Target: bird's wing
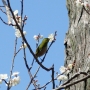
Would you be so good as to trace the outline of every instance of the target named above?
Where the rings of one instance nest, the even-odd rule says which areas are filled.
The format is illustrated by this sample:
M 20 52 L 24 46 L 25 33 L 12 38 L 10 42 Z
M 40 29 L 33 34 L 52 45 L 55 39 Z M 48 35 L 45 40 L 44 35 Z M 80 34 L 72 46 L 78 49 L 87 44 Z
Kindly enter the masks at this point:
M 36 50 L 36 54 L 40 52 L 46 45 L 45 43 L 41 43 Z

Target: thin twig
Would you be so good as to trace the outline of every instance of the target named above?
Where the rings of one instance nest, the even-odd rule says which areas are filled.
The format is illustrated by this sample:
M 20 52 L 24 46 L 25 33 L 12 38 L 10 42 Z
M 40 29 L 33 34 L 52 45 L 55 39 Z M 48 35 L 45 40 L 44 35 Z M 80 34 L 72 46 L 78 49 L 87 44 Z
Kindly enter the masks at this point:
M 4 79 L 2 79 L 5 83 L 6 84 L 8 85 L 7 81 Z
M 0 6 L 1 7 L 6 7 L 4 6 Z
M 26 67 L 28 71 L 30 78 L 32 78 L 32 73 L 31 75 L 30 69 L 27 62 L 26 57 L 26 55 L 25 48 L 23 48 L 24 55 L 24 59 Z M 23 13 L 23 0 L 21 2 L 21 19 L 22 21 Z M 23 33 L 24 24 L 23 26 L 24 23 L 23 24 L 21 20 L 21 29 Z M 24 47 L 24 41 L 22 37 L 22 40 L 23 42 L 22 43 Z M 34 86 L 36 87 L 35 83 L 33 81 Z M 24 21 L 25 21 L 24 19 L 23 23 Z
M 0 16 L 0 20 L 5 24 L 8 25 L 8 23 L 6 23 Z
M 83 8 L 90 16 L 90 13 L 86 10 L 85 6 L 83 6 Z
M 28 71 L 30 78 L 32 78 L 32 73 L 31 75 L 30 69 L 27 62 L 26 57 L 26 55 L 25 48 L 23 48 L 24 55 L 24 59 L 26 67 Z M 22 21 L 23 13 L 23 0 L 21 2 L 21 19 Z M 21 29 L 23 33 L 23 29 L 24 25 L 23 26 L 24 22 L 23 24 L 21 20 Z M 22 43 L 24 47 L 24 39 L 22 37 Z M 36 86 L 34 83 L 33 81 L 34 86 Z
M 52 67 L 52 89 L 56 88 L 55 87 L 54 75 L 54 64 Z
M 5 11 L 1 10 L 3 9 L 1 7 L 0 9 L 3 13 L 7 15 Z
M 21 0 L 21 29 L 23 33 L 23 25 L 22 21 L 23 13 L 23 0 Z
M 77 77 L 82 74 L 84 75 L 88 75 L 87 74 L 86 72 L 77 72 L 79 73 L 75 73 L 69 80 L 62 84 L 65 85 Z
M 25 48 L 23 48 L 24 55 L 24 59 L 26 67 L 28 70 L 29 72 L 29 68 L 26 58 Z
M 11 69 L 10 72 L 9 83 L 6 85 L 8 85 L 7 90 L 10 90 L 11 86 L 10 88 L 10 83 L 13 70 L 15 57 L 16 57 L 16 50 L 17 40 L 17 36 L 15 40 L 15 41 L 14 54 L 12 61 Z
M 34 80 L 34 79 L 36 76 L 40 68 L 40 65 L 37 70 L 36 71 L 36 72 L 32 78 L 31 79 L 31 80 L 28 85 L 26 89 L 27 90 L 28 90 L 31 84 Z M 35 90 L 37 90 L 39 89 L 35 87 Z M 34 84 L 35 84 L 35 83 L 34 82 Z
M 9 72 L 11 72 L 10 75 L 10 80 L 11 78 L 11 77 L 14 65 L 14 62 L 16 54 L 16 48 L 17 42 L 17 38 L 16 36 L 15 43 L 14 54 L 12 61 L 11 71 Z
M 11 26 L 9 25 L 13 26 L 17 26 L 11 23 L 10 24 L 6 23 L 0 16 L 0 20 L 5 24 Z

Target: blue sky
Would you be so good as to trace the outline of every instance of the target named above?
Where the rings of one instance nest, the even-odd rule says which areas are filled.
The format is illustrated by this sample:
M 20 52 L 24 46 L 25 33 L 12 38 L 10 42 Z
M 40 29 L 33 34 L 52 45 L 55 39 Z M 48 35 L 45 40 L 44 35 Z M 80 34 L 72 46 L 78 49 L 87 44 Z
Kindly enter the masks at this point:
M 45 37 L 48 37 L 48 35 L 57 31 L 56 41 L 52 46 L 49 51 L 43 64 L 44 65 L 49 68 L 53 64 L 54 64 L 56 73 L 57 72 L 59 72 L 59 70 L 60 66 L 64 65 L 65 56 L 64 49 L 64 44 L 63 44 L 65 37 L 65 35 L 68 30 L 69 21 L 68 20 L 68 14 L 66 6 L 66 0 L 29 0 L 25 0 L 24 3 L 24 15 L 22 16 L 27 15 L 28 17 L 25 27 L 24 28 L 27 32 L 26 38 L 32 49 L 35 53 L 36 46 L 36 42 L 33 38 L 34 35 L 38 35 L 39 33 Z M 0 42 L 1 40 L 0 47 L 0 56 L 1 61 L 0 66 L 0 73 L 4 74 L 5 73 L 10 74 L 11 65 L 14 52 L 14 51 L 15 31 L 12 26 L 9 26 L 5 25 L 0 21 L 1 30 L 0 35 Z M 23 50 L 21 50 L 18 54 L 15 59 L 15 62 L 13 72 L 16 71 L 20 72 L 19 77 L 20 75 L 21 79 L 20 84 L 16 86 L 11 88 L 11 90 L 25 90 L 30 80 L 27 70 L 24 63 L 23 56 Z M 40 69 L 39 74 L 38 72 L 36 80 L 37 79 L 41 86 L 43 85 L 51 79 L 51 72 L 47 72 L 42 69 Z M 21 7 L 20 0 L 10 0 L 13 11 L 15 10 L 19 10 L 19 15 L 20 13 Z M 27 60 L 29 64 L 30 65 L 33 58 L 28 49 L 26 49 L 27 59 Z M 38 66 L 36 62 L 32 70 L 32 74 L 34 74 L 37 69 Z M 0 15 L 7 23 L 7 18 L 0 10 Z M 4 83 L 0 85 L 1 89 L 0 87 L 1 90 L 6 90 L 6 88 L 5 83 Z M 18 50 L 21 44 L 21 40 L 19 37 L 17 45 L 17 50 Z M 51 84 L 49 84 L 46 90 L 51 90 L 52 87 Z M 33 85 L 32 84 L 31 87 L 28 89 L 31 90 L 33 89 Z M 2 3 L 0 0 L 0 5 L 2 5 Z M 56 77 L 56 74 L 55 75 Z

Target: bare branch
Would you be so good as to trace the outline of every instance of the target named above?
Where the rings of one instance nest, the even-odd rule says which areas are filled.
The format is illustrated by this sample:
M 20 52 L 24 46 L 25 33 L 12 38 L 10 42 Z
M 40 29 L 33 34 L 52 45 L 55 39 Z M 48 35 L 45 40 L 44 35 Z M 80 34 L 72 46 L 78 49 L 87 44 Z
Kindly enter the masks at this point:
M 0 6 L 0 7 L 4 7 L 5 6 Z
M 40 65 L 37 70 L 36 71 L 36 72 L 32 78 L 31 79 L 31 80 L 28 85 L 26 89 L 27 90 L 28 90 L 28 89 L 30 86 L 32 82 L 35 88 L 35 90 L 38 90 L 37 86 L 36 88 L 36 83 L 34 83 L 34 79 L 36 76 L 40 68 Z
M 16 54 L 16 47 L 17 43 L 17 39 L 16 37 L 15 41 L 14 54 L 12 61 L 11 69 L 10 73 L 9 82 L 7 85 L 8 85 L 7 90 L 10 90 L 11 86 L 10 88 L 10 82 L 13 69 L 14 65 L 14 62 Z
M 8 23 L 6 23 L 0 16 L 0 20 L 5 24 L 8 25 Z
M 11 23 L 10 24 L 6 23 L 0 16 L 0 20 L 5 24 L 11 26 L 9 25 L 13 26 L 17 26 Z
M 1 11 L 5 14 L 7 13 L 1 9 L 3 8 L 0 8 Z
M 54 75 L 54 64 L 52 67 L 52 87 L 54 90 L 55 86 Z
M 65 85 L 62 85 L 55 89 L 52 90 L 57 90 L 64 89 L 73 85 L 85 80 L 89 78 L 90 78 L 90 75 L 88 75 L 86 76 L 81 79 L 76 80 L 72 82 Z
M 23 33 L 23 25 L 22 21 L 23 13 L 23 0 L 21 0 L 21 29 Z
M 88 12 L 88 9 L 87 11 L 84 5 L 83 8 L 90 16 L 90 12 Z
M 8 85 L 7 81 L 5 79 L 1 79 L 7 84 Z
M 12 61 L 11 71 L 9 72 L 11 72 L 10 75 L 10 80 L 11 78 L 11 77 L 14 65 L 14 62 L 16 54 L 16 50 L 17 40 L 17 36 L 15 42 L 14 54 Z
M 65 85 L 70 82 L 70 81 L 74 79 L 80 75 L 82 74 L 87 75 L 87 73 L 85 72 L 77 72 L 79 73 L 75 73 L 69 80 L 62 84 Z

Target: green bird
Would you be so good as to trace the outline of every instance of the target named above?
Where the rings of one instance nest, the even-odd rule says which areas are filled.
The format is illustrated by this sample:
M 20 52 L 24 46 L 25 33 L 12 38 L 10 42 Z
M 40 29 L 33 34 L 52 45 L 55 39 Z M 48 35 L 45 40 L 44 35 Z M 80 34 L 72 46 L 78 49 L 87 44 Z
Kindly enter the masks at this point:
M 37 56 L 35 57 L 40 57 L 46 53 L 49 40 L 51 39 L 48 38 L 44 38 L 39 46 L 37 47 L 35 55 Z

